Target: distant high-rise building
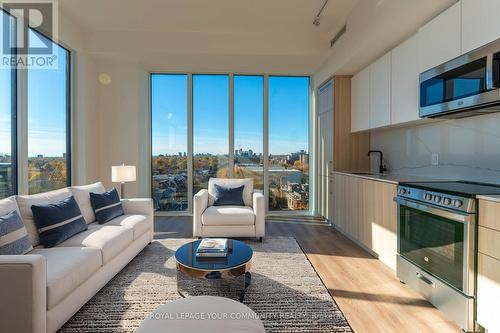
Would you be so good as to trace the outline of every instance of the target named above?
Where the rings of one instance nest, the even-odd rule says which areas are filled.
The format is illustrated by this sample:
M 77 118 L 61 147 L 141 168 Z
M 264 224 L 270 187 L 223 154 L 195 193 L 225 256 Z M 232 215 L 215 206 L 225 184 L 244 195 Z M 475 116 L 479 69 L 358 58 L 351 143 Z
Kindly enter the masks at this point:
M 253 150 L 249 149 L 248 152 L 249 156 L 253 156 Z
M 182 152 L 179 152 L 178 155 L 180 157 L 182 157 Z
M 185 153 L 184 151 L 183 156 L 186 157 L 186 152 Z
M 41 158 L 45 157 L 41 154 L 37 155 L 37 158 Z
M 67 154 L 66 156 L 66 153 L 64 153 L 62 154 L 63 158 L 66 158 Z
M 239 155 L 239 151 L 237 150 L 235 150 L 235 156 L 238 156 Z

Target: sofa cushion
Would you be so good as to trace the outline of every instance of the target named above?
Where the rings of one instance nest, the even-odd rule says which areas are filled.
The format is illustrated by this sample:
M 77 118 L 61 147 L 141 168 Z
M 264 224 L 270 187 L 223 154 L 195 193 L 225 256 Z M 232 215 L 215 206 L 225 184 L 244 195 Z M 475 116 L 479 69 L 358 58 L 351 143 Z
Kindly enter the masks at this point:
M 35 247 L 40 244 L 37 227 L 36 226 L 33 219 L 33 215 L 31 209 L 31 205 L 44 205 L 52 203 L 61 201 L 73 195 L 69 188 L 63 188 L 63 189 L 52 191 L 31 195 L 20 195 L 16 197 L 16 199 L 23 222 L 25 225 L 31 240 L 33 247 Z
M 31 208 L 35 223 L 38 229 L 40 241 L 44 247 L 53 247 L 58 244 L 83 231 L 87 230 L 87 225 L 84 219 L 76 201 L 73 196 L 72 196 L 64 200 L 46 205 L 32 205 Z
M 92 248 L 72 247 L 64 248 L 57 247 L 45 249 L 35 249 L 29 254 L 39 254 L 44 256 L 47 261 L 47 309 L 51 309 L 95 273 L 99 270 L 102 265 L 101 252 L 97 249 Z
M 13 211 L 4 215 L 0 215 L 0 255 L 21 255 L 27 253 L 33 249 L 31 242 L 26 229 L 16 209 Z
M 141 215 L 122 215 L 106 223 L 106 226 L 121 226 L 128 227 L 133 229 L 134 239 L 135 240 L 142 236 L 145 232 L 150 231 L 151 226 L 151 222 L 149 220 L 147 216 Z
M 205 225 L 221 226 L 222 225 L 254 225 L 254 216 L 253 209 L 249 207 L 243 206 L 211 206 L 206 209 L 202 215 L 202 224 Z
M 95 214 L 98 223 L 102 224 L 107 222 L 119 216 L 124 215 L 123 208 L 117 191 L 114 187 L 113 189 L 107 192 L 101 194 L 95 193 L 90 193 L 90 198 L 91 204 Z
M 90 193 L 102 193 L 106 192 L 104 185 L 100 182 L 98 182 L 93 184 L 80 186 L 74 186 L 70 188 L 76 200 L 84 218 L 87 224 L 93 223 L 96 219 L 90 200 Z
M 227 205 L 236 206 L 244 206 L 245 204 L 243 200 L 243 195 L 244 185 L 236 187 L 231 187 L 221 186 L 217 184 L 214 184 L 215 190 L 215 195 L 214 206 L 223 206 Z
M 213 206 L 216 196 L 216 192 L 214 184 L 221 185 L 219 186 L 234 188 L 243 185 L 245 186 L 243 192 L 243 200 L 246 206 L 252 207 L 253 203 L 253 197 L 252 199 L 253 191 L 253 179 L 249 178 L 243 179 L 237 179 L 215 178 L 209 178 L 208 189 L 209 194 L 208 203 L 209 206 Z
M 102 261 L 104 265 L 114 258 L 122 251 L 128 247 L 133 242 L 134 236 L 133 229 L 128 227 L 100 225 L 94 223 L 89 225 L 88 230 L 78 234 L 57 246 L 60 247 L 90 247 L 100 249 L 102 254 Z

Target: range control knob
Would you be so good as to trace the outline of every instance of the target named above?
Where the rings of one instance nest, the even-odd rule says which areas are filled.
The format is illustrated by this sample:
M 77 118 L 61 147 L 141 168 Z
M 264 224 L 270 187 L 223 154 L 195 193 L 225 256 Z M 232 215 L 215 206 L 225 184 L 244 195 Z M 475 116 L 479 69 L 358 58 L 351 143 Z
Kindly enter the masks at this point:
M 399 194 L 403 195 L 407 194 L 407 189 L 403 188 L 400 188 L 399 190 Z
M 459 207 L 463 206 L 463 201 L 456 199 L 454 200 L 453 201 L 453 205 L 457 208 L 461 208 Z
M 433 196 L 429 193 L 427 193 L 424 195 L 424 199 L 427 200 L 432 200 Z
M 446 205 L 450 205 L 452 202 L 451 198 L 445 197 L 443 200 L 443 204 Z
M 435 203 L 440 203 L 442 198 L 442 197 L 438 195 L 434 195 L 433 200 Z

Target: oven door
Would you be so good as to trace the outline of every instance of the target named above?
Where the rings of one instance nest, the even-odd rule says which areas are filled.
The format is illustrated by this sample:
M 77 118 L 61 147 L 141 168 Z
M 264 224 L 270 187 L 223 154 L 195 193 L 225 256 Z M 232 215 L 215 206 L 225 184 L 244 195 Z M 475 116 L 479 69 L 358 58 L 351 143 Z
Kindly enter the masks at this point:
M 398 219 L 398 251 L 399 255 L 431 275 L 466 295 L 474 296 L 474 271 L 475 215 L 446 209 L 401 198 L 396 198 L 399 210 Z

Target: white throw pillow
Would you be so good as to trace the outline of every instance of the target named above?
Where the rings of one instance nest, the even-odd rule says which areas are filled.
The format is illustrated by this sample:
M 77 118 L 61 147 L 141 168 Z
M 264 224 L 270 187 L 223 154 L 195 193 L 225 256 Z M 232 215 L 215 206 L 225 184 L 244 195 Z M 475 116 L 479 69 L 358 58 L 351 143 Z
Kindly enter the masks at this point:
M 15 195 L 7 198 L 0 200 L 0 216 L 3 215 L 7 214 L 13 211 L 17 211 L 19 214 L 19 209 L 17 203 L 15 199 Z
M 75 186 L 71 187 L 71 190 L 86 222 L 88 224 L 92 223 L 96 221 L 95 213 L 91 205 L 90 197 L 89 193 L 96 193 L 101 194 L 107 191 L 104 186 L 100 181 L 96 183 L 87 185 L 79 186 Z
M 210 178 L 208 185 L 209 200 L 208 205 L 213 206 L 215 199 L 215 188 L 214 184 L 221 186 L 233 188 L 243 185 L 245 186 L 243 192 L 243 200 L 246 206 L 253 207 L 253 178 L 238 179 L 216 178 Z

